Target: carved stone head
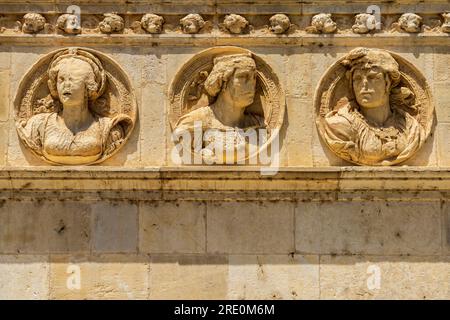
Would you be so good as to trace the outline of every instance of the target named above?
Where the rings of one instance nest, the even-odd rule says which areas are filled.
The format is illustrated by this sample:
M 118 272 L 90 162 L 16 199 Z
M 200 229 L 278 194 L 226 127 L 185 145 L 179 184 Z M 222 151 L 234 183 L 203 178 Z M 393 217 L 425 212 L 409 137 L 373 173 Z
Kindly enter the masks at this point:
M 193 34 L 197 33 L 204 27 L 205 23 L 204 19 L 198 14 L 189 14 L 182 19 L 181 18 L 180 23 L 182 30 L 184 33 Z
M 347 76 L 350 81 L 351 87 L 357 102 L 361 107 L 368 108 L 377 108 L 385 103 L 389 103 L 389 97 L 392 88 L 398 85 L 400 77 L 399 65 L 391 55 L 387 52 L 382 50 L 362 48 L 357 48 L 349 52 L 342 64 L 348 68 Z
M 249 25 L 249 22 L 243 16 L 235 14 L 230 14 L 225 16 L 224 21 L 224 25 L 227 30 L 231 33 L 234 34 L 238 34 L 242 33 L 245 28 Z
M 27 33 L 36 33 L 44 29 L 45 23 L 46 23 L 46 19 L 40 14 L 36 13 L 29 13 L 24 15 L 23 20 L 24 18 L 24 21 L 22 25 L 22 32 Z
M 337 27 L 336 23 L 332 20 L 332 14 L 321 13 L 314 16 L 313 17 L 311 22 L 311 26 L 315 28 L 319 33 L 332 33 L 336 31 Z
M 81 25 L 77 15 L 69 14 L 64 14 L 57 18 L 57 26 L 61 31 L 62 29 L 65 33 L 72 34 L 77 34 L 81 33 Z
M 82 105 L 89 100 L 93 101 L 103 94 L 106 83 L 104 71 L 101 63 L 97 58 L 85 51 L 75 52 L 76 51 L 58 56 L 51 62 L 48 72 L 49 77 L 48 86 L 52 97 L 59 100 L 63 105 L 67 104 L 76 105 Z
M 367 33 L 375 29 L 376 27 L 376 20 L 375 16 L 372 15 L 367 13 L 363 13 L 355 16 L 355 23 L 352 27 L 352 29 L 354 33 L 363 34 Z
M 413 13 L 405 13 L 399 18 L 398 23 L 400 28 L 405 31 L 409 33 L 417 33 L 421 31 L 422 19 L 423 18 L 418 15 Z
M 442 16 L 444 18 L 444 22 L 443 23 L 441 29 L 443 32 L 450 33 L 450 12 L 446 12 L 448 13 L 443 13 Z
M 284 14 L 274 14 L 269 20 L 270 25 L 269 30 L 274 33 L 277 34 L 281 34 L 285 32 L 290 28 L 291 24 L 290 20 L 288 16 Z
M 141 22 L 141 27 L 148 32 L 152 34 L 157 34 L 162 32 L 164 22 L 165 22 L 163 17 L 155 14 L 146 14 L 142 17 Z
M 256 77 L 256 64 L 254 60 L 250 55 L 242 54 L 238 54 L 219 57 L 214 59 L 214 66 L 206 80 L 204 86 L 210 96 L 215 97 L 220 94 L 224 94 L 233 100 L 234 104 L 239 106 L 246 107 L 253 103 L 255 93 Z
M 114 13 L 108 13 L 103 15 L 105 17 L 99 24 L 99 28 L 102 33 L 111 34 L 109 33 L 121 32 L 124 28 L 124 22 L 123 18 L 118 15 Z

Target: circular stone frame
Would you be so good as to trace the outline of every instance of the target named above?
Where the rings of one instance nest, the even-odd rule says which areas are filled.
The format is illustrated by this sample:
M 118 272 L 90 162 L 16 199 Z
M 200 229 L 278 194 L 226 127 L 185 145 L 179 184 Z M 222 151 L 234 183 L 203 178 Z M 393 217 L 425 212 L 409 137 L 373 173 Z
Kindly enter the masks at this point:
M 191 58 L 179 69 L 170 86 L 169 91 L 169 100 L 170 104 L 169 113 L 169 119 L 172 130 L 174 130 L 178 119 L 185 114 L 199 107 L 208 105 L 209 96 L 204 89 L 201 96 L 197 99 L 190 97 L 190 93 L 195 86 L 200 74 L 205 72 L 209 73 L 212 70 L 214 58 L 220 56 L 238 54 L 250 54 L 255 61 L 256 65 L 256 75 L 257 79 L 255 100 L 258 101 L 247 108 L 254 109 L 257 104 L 261 110 L 264 117 L 267 128 L 270 135 L 266 143 L 260 148 L 258 153 L 270 146 L 273 140 L 278 136 L 278 132 L 283 124 L 285 111 L 285 96 L 279 80 L 272 68 L 260 57 L 248 50 L 243 48 L 231 46 L 219 46 L 204 50 L 196 54 Z M 258 155 L 252 154 L 246 157 L 245 160 Z M 202 99 L 207 96 L 208 100 Z M 270 134 L 271 132 L 275 132 L 277 134 Z
M 110 116 L 120 113 L 124 114 L 130 117 L 132 121 L 131 125 L 125 137 L 119 147 L 115 148 L 115 150 L 86 165 L 96 164 L 104 161 L 118 152 L 128 140 L 133 130 L 137 120 L 138 109 L 133 87 L 129 78 L 125 71 L 113 59 L 98 51 L 89 48 L 79 47 L 66 47 L 46 54 L 37 61 L 25 74 L 22 78 L 19 85 L 14 102 L 15 120 L 16 126 L 20 126 L 22 122 L 27 120 L 36 114 L 33 110 L 38 100 L 46 97 L 50 92 L 47 85 L 48 77 L 48 68 L 54 56 L 62 52 L 74 49 L 87 52 L 93 55 L 101 61 L 105 73 L 107 86 L 104 92 L 97 100 L 102 99 L 109 101 L 109 108 L 107 112 Z M 37 156 L 45 161 L 54 165 L 61 165 L 60 163 L 56 163 L 35 152 L 33 149 L 29 148 L 27 144 L 19 134 L 19 138 L 27 149 Z
M 347 68 L 341 64 L 346 57 L 345 55 L 330 66 L 325 72 L 318 84 L 315 91 L 314 104 L 316 119 L 316 127 L 323 142 L 336 156 L 349 162 L 359 165 L 372 165 L 361 162 L 356 162 L 349 158 L 340 156 L 326 141 L 323 137 L 321 120 L 328 112 L 332 111 L 340 99 L 346 96 L 337 92 L 347 92 L 350 87 L 350 83 L 346 76 Z M 417 114 L 414 116 L 425 133 L 425 138 L 418 149 L 419 151 L 430 135 L 434 120 L 434 102 L 430 88 L 424 76 L 414 65 L 398 54 L 382 49 L 387 52 L 396 60 L 399 65 L 401 79 L 398 86 L 406 87 L 412 91 L 415 96 L 415 104 L 419 106 Z M 415 154 L 411 154 L 408 158 L 401 160 L 390 161 L 389 165 L 395 165 L 410 159 Z

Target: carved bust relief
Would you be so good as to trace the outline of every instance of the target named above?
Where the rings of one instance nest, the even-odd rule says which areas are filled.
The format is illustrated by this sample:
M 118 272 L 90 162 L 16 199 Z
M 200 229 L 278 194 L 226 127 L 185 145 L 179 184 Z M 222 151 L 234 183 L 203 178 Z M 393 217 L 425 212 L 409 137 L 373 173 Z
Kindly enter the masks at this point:
M 231 132 L 233 136 L 232 146 L 224 145 L 224 150 L 232 148 L 244 148 L 248 147 L 239 134 L 248 129 L 267 129 L 269 136 L 282 126 L 284 114 L 284 97 L 278 79 L 271 69 L 263 60 L 247 50 L 235 47 L 218 47 L 203 51 L 192 59 L 181 68 L 173 82 L 170 91 L 170 100 L 171 106 L 170 121 L 173 130 L 177 132 L 186 131 L 193 134 L 197 124 L 203 132 L 208 130 L 216 133 L 208 138 L 192 141 L 192 152 L 198 152 L 205 159 L 213 163 L 221 159 L 222 154 L 217 154 L 206 148 L 214 140 L 221 139 L 221 133 Z
M 135 124 L 136 112 L 136 104 L 133 91 L 126 75 L 116 63 L 105 56 L 91 49 L 69 48 L 48 54 L 35 64 L 22 79 L 15 101 L 16 128 L 21 141 L 36 155 L 53 164 L 76 165 L 99 163 L 114 154 L 127 140 Z
M 348 161 L 362 165 L 392 165 L 400 163 L 412 157 L 422 146 L 430 133 L 434 114 L 434 109 L 429 88 L 424 78 L 416 68 L 399 56 L 384 50 L 363 48 L 355 48 L 331 67 L 324 76 L 319 85 L 315 101 L 317 116 L 317 124 L 319 132 L 328 147 L 338 156 Z

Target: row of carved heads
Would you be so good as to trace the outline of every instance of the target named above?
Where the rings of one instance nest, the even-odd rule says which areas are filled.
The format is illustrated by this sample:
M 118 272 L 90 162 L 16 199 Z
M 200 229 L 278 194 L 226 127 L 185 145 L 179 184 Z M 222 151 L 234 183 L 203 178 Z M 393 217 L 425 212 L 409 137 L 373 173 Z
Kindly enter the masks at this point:
M 421 32 L 423 19 L 422 17 L 414 13 L 406 13 L 401 15 L 399 19 L 392 26 L 391 31 L 405 32 L 410 33 L 417 33 Z M 337 23 L 333 19 L 331 13 L 321 13 L 312 17 L 311 26 L 307 27 L 306 31 L 310 33 L 335 33 L 338 29 Z M 359 34 L 365 34 L 381 28 L 381 22 L 376 20 L 376 16 L 368 13 L 362 13 L 355 16 L 355 21 L 352 27 L 352 32 Z M 448 33 L 450 32 L 450 13 L 442 13 L 443 22 L 441 26 L 441 31 Z
M 321 13 L 312 17 L 311 25 L 305 29 L 309 33 L 327 34 L 334 33 L 338 30 L 337 24 L 330 13 Z M 414 13 L 404 13 L 393 26 L 393 31 L 397 31 L 411 33 L 417 33 L 421 31 L 423 18 Z M 355 22 L 352 28 L 353 33 L 362 34 L 368 33 L 380 28 L 380 21 L 377 21 L 374 15 L 366 13 L 362 13 L 355 16 Z M 125 25 L 124 20 L 120 15 L 113 13 L 106 13 L 102 21 L 98 25 L 99 29 L 102 33 L 109 34 L 123 31 Z M 221 27 L 230 33 L 235 34 L 240 34 L 249 28 L 249 22 L 245 17 L 235 14 L 230 14 L 225 16 Z M 23 17 L 22 30 L 25 33 L 37 33 L 43 30 L 46 25 L 46 21 L 45 17 L 38 13 L 28 13 Z M 81 24 L 77 15 L 68 13 L 60 16 L 57 20 L 56 27 L 68 34 L 77 34 L 81 33 Z M 198 14 L 188 14 L 179 21 L 180 26 L 182 31 L 187 34 L 194 34 L 199 32 L 206 24 L 202 16 Z M 152 13 L 148 13 L 143 16 L 140 22 L 140 27 L 147 32 L 153 34 L 157 34 L 162 32 L 165 21 L 163 17 Z M 284 14 L 276 14 L 269 18 L 268 30 L 276 34 L 282 34 L 288 31 L 291 26 L 291 22 L 288 16 Z M 450 13 L 443 13 L 442 16 L 444 20 L 441 26 L 441 32 L 450 33 Z
M 100 31 L 106 34 L 115 33 L 123 31 L 125 26 L 124 19 L 119 15 L 115 13 L 106 13 L 102 21 L 98 25 Z M 23 18 L 21 25 L 22 32 L 27 33 L 37 33 L 45 29 L 46 24 L 46 20 L 44 16 L 38 13 L 28 13 Z M 81 33 L 81 24 L 77 15 L 68 13 L 60 16 L 57 20 L 56 27 L 68 34 L 77 34 Z M 140 27 L 147 32 L 153 34 L 162 33 L 165 20 L 162 16 L 151 13 L 147 13 L 140 19 Z M 179 22 L 182 31 L 187 34 L 193 34 L 197 33 L 205 26 L 206 22 L 200 14 L 193 13 L 185 16 Z M 249 26 L 249 22 L 244 17 L 234 14 L 230 14 L 225 17 L 222 26 L 231 33 L 238 34 L 243 32 L 243 30 Z M 289 18 L 283 14 L 276 14 L 270 18 L 270 30 L 276 33 L 283 33 L 291 26 Z

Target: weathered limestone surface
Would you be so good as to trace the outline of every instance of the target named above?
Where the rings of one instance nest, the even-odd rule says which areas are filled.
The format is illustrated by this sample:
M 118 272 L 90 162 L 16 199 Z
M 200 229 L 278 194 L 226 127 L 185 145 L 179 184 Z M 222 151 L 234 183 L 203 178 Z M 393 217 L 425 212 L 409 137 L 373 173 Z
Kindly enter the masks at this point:
M 448 0 L 380 2 L 381 29 L 360 25 L 374 16 L 355 16 L 366 12 L 367 1 L 256 1 L 251 5 L 241 0 L 132 1 L 108 0 L 99 4 L 86 0 L 77 1 L 82 10 L 80 29 L 74 17 L 65 17 L 66 1 L 0 0 L 0 298 L 10 299 L 450 299 L 450 46 Z M 424 125 L 431 123 L 429 138 L 399 166 L 358 166 L 336 155 L 328 146 L 315 122 L 320 110 L 315 108 L 322 81 L 346 76 L 342 69 L 332 69 L 343 57 L 354 59 L 357 47 L 381 49 L 394 56 L 405 76 L 415 76 L 429 96 L 418 94 L 417 105 L 396 100 Z M 223 83 L 208 83 L 215 97 L 202 96 L 205 81 L 215 66 L 210 82 L 230 79 L 246 86 L 256 102 L 270 103 L 276 108 L 259 109 L 259 119 L 271 119 L 271 112 L 283 110 L 274 128 L 280 129 L 280 166 L 276 175 L 263 175 L 257 165 L 176 165 L 172 156 L 173 92 L 184 95 L 179 116 L 189 114 L 194 101 L 212 105 L 216 96 L 229 97 L 232 90 Z M 23 97 L 22 79 L 33 80 L 37 73 L 45 76 L 31 92 L 44 97 L 64 82 L 54 77 L 49 87 L 46 76 L 56 51 L 69 53 L 66 62 L 52 66 L 78 75 L 86 94 L 75 99 L 80 108 L 97 101 L 102 69 L 109 73 L 106 106 L 115 111 L 104 116 L 109 119 L 134 109 L 136 113 L 126 143 L 120 143 L 124 127 L 114 130 L 104 146 L 120 146 L 112 156 L 94 165 L 70 160 L 67 166 L 53 165 L 31 151 L 41 150 L 42 145 L 26 145 L 17 132 L 18 119 L 31 120 L 37 106 L 24 98 L 30 114 L 16 114 L 19 97 Z M 99 65 L 92 56 L 81 65 L 69 47 L 79 48 L 76 52 L 89 52 L 102 61 Z M 64 102 L 66 92 L 62 89 L 53 96 L 53 102 Z M 385 85 L 395 78 L 395 62 L 387 65 L 394 78 L 382 78 Z M 235 69 L 249 77 L 245 82 L 234 77 Z M 417 93 L 404 77 L 401 86 Z M 342 97 L 351 97 L 350 87 L 345 86 Z M 223 104 L 230 108 L 239 95 Z M 228 55 L 214 63 L 215 54 Z M 433 107 L 436 111 L 430 115 L 422 112 Z M 343 106 L 331 99 L 329 106 Z M 188 63 L 188 73 L 179 72 Z M 196 71 L 205 71 L 203 80 Z M 409 72 L 409 63 L 417 72 Z
M 396 202 L 392 201 L 364 202 L 350 202 L 299 203 L 296 208 L 296 250 L 302 253 L 323 254 L 358 254 L 393 255 L 405 254 L 414 255 L 431 255 L 438 254 L 442 251 L 441 244 L 441 210 L 439 202 Z
M 321 298 L 326 299 L 448 299 L 450 291 L 449 283 L 450 275 L 448 269 L 449 257 L 410 257 L 398 258 L 358 256 L 322 256 L 320 263 L 320 282 Z M 371 283 L 372 279 L 379 271 L 380 277 L 379 287 Z M 340 279 L 338 284 L 335 280 Z
M 140 237 L 139 242 L 141 251 L 151 253 L 204 253 L 206 250 L 206 205 L 200 202 L 186 202 L 174 203 L 168 202 L 162 205 L 157 202 L 152 203 L 143 203 L 140 207 Z
M 3 275 L 0 280 L 0 298 L 3 300 L 15 300 L 19 299 L 34 300 L 43 300 L 49 298 L 49 263 L 47 255 L 0 255 L 0 270 Z

